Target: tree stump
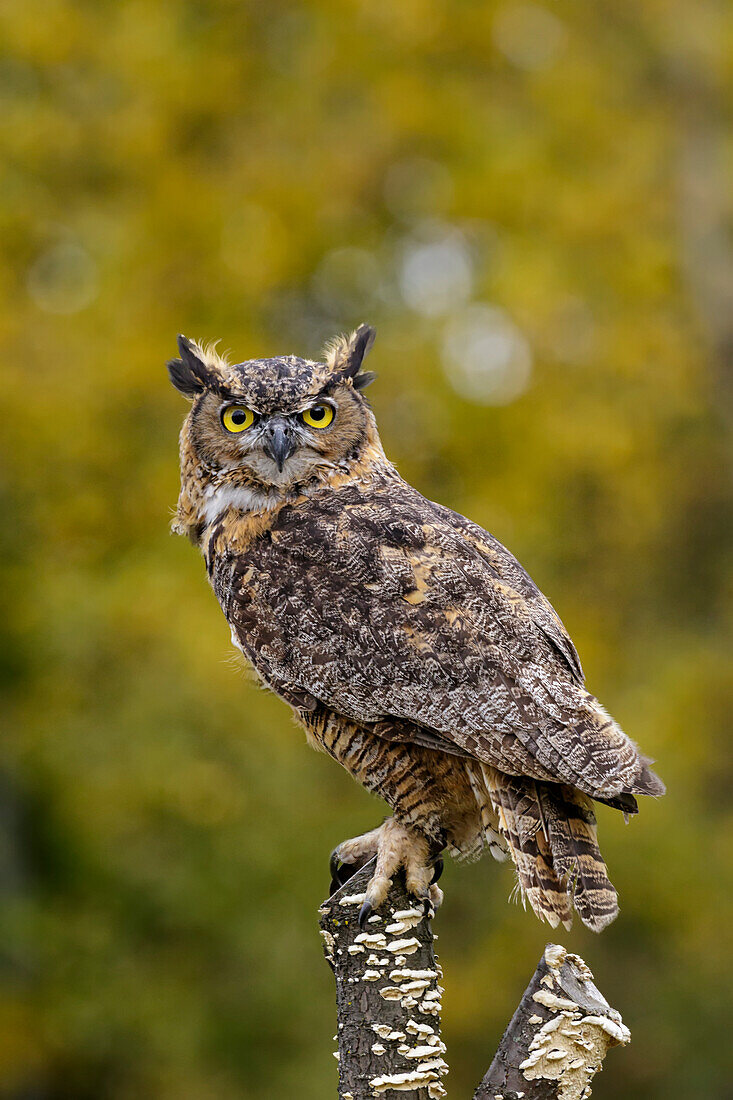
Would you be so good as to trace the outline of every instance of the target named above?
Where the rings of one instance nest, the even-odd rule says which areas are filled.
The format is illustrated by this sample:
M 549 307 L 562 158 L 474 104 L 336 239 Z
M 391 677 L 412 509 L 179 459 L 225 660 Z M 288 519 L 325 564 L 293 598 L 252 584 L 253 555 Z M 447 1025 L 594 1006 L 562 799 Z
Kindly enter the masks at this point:
M 630 1034 L 617 1011 L 611 1008 L 593 983 L 593 974 L 580 956 L 567 953 L 560 945 L 548 944 L 532 979 L 504 1035 L 491 1065 L 474 1095 L 474 1100 L 585 1100 L 592 1095 L 590 1084 L 610 1047 L 630 1042 Z
M 406 891 L 402 877 L 395 879 L 383 909 L 369 917 L 362 931 L 357 919 L 374 864 L 372 860 L 320 907 L 320 925 L 326 958 L 336 977 L 339 1100 L 396 1100 L 409 1094 L 415 1100 L 436 1100 L 447 1095 L 442 1080 L 448 1071 L 440 1028 L 442 971 L 435 955 L 431 912 L 427 914 Z M 582 959 L 558 945 L 548 944 L 487 1072 L 474 1095 L 474 1100 L 588 1100 L 592 1082 L 610 1046 L 628 1043 L 630 1035 L 618 1012 L 611 1008 L 593 983 L 593 974 Z

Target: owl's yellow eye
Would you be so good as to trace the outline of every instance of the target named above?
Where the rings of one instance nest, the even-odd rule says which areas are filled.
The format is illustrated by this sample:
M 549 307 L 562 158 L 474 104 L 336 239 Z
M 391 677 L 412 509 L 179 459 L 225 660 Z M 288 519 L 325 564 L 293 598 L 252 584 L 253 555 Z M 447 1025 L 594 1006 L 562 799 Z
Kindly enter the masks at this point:
M 224 409 L 221 415 L 222 422 L 227 431 L 234 433 L 238 433 L 244 431 L 252 425 L 254 421 L 254 413 L 248 407 L 241 405 L 230 405 Z
M 305 410 L 301 414 L 301 418 L 306 425 L 316 428 L 322 428 L 326 427 L 333 421 L 334 415 L 334 410 L 330 405 L 322 404 L 317 404 Z

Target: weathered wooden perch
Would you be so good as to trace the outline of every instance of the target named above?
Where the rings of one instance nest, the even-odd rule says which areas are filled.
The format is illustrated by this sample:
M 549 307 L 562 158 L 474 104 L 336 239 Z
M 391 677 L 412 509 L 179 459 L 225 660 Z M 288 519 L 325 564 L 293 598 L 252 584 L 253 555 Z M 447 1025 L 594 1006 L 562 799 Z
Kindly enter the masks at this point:
M 592 1094 L 590 1085 L 610 1046 L 629 1043 L 630 1034 L 617 1011 L 610 1007 L 593 983 L 593 974 L 580 956 L 567 953 L 561 945 L 548 944 L 532 979 L 504 1035 L 491 1065 L 474 1096 L 475 1100 L 586 1100 Z
M 380 913 L 371 915 L 363 932 L 357 923 L 364 892 L 373 870 L 372 860 L 320 907 L 320 924 L 326 957 L 334 972 L 337 989 L 339 1100 L 393 1100 L 408 1093 L 415 1100 L 435 1100 L 446 1095 L 442 1079 L 448 1071 L 440 1029 L 442 971 L 434 954 L 431 922 L 397 878 Z M 629 1030 L 593 984 L 591 972 L 583 960 L 550 943 L 502 1039 L 494 1060 L 474 1095 L 474 1100 L 588 1100 L 591 1082 L 611 1046 L 629 1042 Z
M 397 877 L 380 912 L 369 917 L 362 933 L 357 918 L 374 865 L 372 860 L 320 907 L 320 927 L 327 959 L 334 971 L 337 989 L 339 1100 L 368 1100 L 408 1093 L 416 1100 L 435 1100 L 446 1095 L 440 1079 L 447 1072 L 440 1032 L 441 988 L 438 983 L 441 973 L 434 954 L 431 922 L 405 889 L 403 880 Z

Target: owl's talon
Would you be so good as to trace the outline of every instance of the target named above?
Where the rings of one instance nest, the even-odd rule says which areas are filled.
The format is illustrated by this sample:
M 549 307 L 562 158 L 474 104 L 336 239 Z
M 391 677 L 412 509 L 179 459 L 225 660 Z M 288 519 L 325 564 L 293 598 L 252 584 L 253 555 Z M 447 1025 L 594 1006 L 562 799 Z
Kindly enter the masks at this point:
M 329 865 L 331 874 L 331 880 L 329 896 L 330 897 L 349 881 L 361 867 L 357 864 L 343 862 L 337 857 L 336 850 L 332 853 Z
M 443 903 L 444 897 L 443 891 L 436 884 L 432 884 L 429 888 L 429 892 L 432 908 L 435 914 Z
M 368 899 L 363 902 L 358 918 L 358 922 L 361 929 L 363 930 L 372 912 L 372 904 Z
M 442 894 L 434 884 L 440 876 L 443 864 L 439 854 L 440 849 L 431 848 L 428 839 L 418 830 L 389 818 L 379 827 L 364 835 L 343 842 L 335 848 L 330 857 L 330 866 L 332 878 L 332 891 L 339 888 L 376 856 L 374 872 L 366 888 L 364 901 L 358 919 L 362 929 L 372 913 L 380 908 L 387 898 L 394 876 L 403 869 L 407 890 L 424 906 L 426 915 L 435 910 L 442 899 Z

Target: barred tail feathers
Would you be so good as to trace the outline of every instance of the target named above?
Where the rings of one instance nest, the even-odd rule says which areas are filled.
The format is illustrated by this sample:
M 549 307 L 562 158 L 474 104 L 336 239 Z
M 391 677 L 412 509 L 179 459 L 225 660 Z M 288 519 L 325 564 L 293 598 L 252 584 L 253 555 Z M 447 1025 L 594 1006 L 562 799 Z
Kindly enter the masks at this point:
M 598 932 L 614 919 L 618 911 L 616 891 L 608 879 L 605 864 L 597 844 L 595 818 L 590 799 L 572 787 L 503 774 L 482 764 L 483 778 L 498 816 L 500 829 L 516 866 L 520 892 L 529 902 L 538 917 L 546 920 L 554 929 L 560 922 L 569 929 L 574 906 L 585 925 Z
M 570 786 L 549 784 L 537 784 L 540 802 L 547 827 L 554 868 L 559 878 L 571 895 L 573 904 L 582 921 L 594 931 L 600 931 L 615 918 L 618 912 L 617 892 L 608 878 L 606 866 L 598 845 L 595 816 L 590 798 Z
M 572 920 L 572 908 L 568 892 L 559 880 L 552 864 L 552 858 L 543 827 L 541 806 L 536 795 L 535 781 L 503 774 L 483 764 L 482 770 L 485 783 L 498 816 L 500 830 L 507 843 L 517 871 L 518 885 L 522 899 L 528 901 L 537 915 L 556 928 L 561 922 L 568 928 Z

